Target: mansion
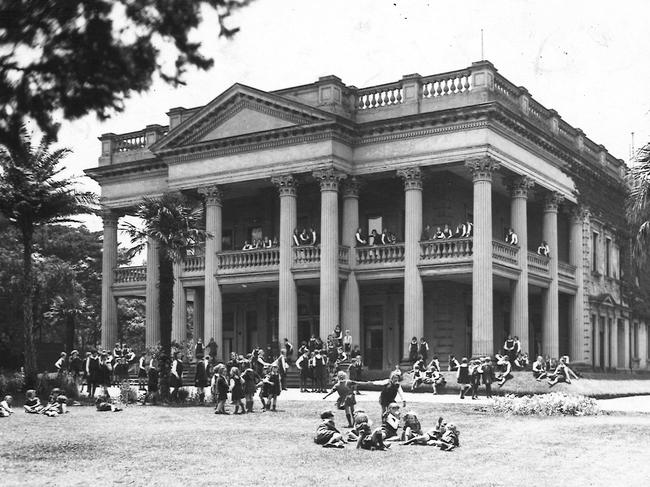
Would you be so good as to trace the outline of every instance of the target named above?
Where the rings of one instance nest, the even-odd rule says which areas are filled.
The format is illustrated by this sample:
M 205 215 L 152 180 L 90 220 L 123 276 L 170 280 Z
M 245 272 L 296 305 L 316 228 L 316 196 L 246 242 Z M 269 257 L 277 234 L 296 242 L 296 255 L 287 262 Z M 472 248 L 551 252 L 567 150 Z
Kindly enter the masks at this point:
M 156 243 L 149 241 L 145 266 L 117 267 L 118 218 L 133 212 L 143 197 L 179 191 L 204 201 L 208 238 L 204 248 L 174 265 L 172 340 L 187 340 L 187 304 L 192 302 L 192 337 L 217 340 L 220 356 L 287 338 L 296 347 L 313 334 L 325 338 L 339 323 L 360 347 L 366 366 L 386 369 L 406 358 L 411 337 L 426 338 L 431 347 L 430 356 L 477 356 L 498 352 L 508 334 L 518 336 L 525 352 L 553 356 L 570 355 L 571 362 L 597 368 L 647 368 L 649 336 L 646 322 L 633 319 L 622 294 L 621 253 L 628 243 L 624 224 L 625 164 L 533 98 L 526 89 L 505 79 L 490 62 L 480 61 L 462 70 L 427 76 L 410 74 L 397 81 L 363 89 L 344 84 L 337 76 L 326 76 L 313 83 L 268 92 L 236 83 L 204 106 L 168 110 L 168 125 L 150 125 L 136 132 L 102 135 L 99 165 L 86 172 L 102 186 L 103 224 L 102 346 L 108 348 L 118 339 L 117 298 L 138 296 L 146 298 L 146 346 L 160 342 Z M 472 221 L 472 235 L 429 240 L 429 229 L 459 226 Z M 355 235 L 359 227 L 365 235 L 389 229 L 396 239 L 383 245 L 357 245 Z M 294 246 L 294 230 L 315 228 L 317 244 Z M 244 244 L 267 237 L 273 245 L 242 251 Z M 519 236 L 515 246 L 503 240 L 508 227 Z M 542 242 L 548 243 L 549 256 L 536 252 Z

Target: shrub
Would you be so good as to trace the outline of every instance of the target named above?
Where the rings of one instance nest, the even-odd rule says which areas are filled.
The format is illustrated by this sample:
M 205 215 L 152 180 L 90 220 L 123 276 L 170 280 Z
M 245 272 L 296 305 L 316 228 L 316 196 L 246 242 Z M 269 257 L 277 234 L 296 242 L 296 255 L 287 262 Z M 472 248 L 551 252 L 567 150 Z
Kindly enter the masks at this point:
M 568 395 L 564 393 L 556 392 L 547 394 L 518 397 L 514 395 L 510 395 L 495 398 L 493 407 L 495 412 L 503 414 L 522 415 L 563 416 L 563 415 L 578 416 L 594 415 L 598 414 L 598 407 L 596 401 L 592 398 L 579 395 Z
M 21 372 L 15 372 L 13 373 L 4 373 L 0 374 L 0 397 L 4 397 L 4 395 L 10 394 L 10 395 L 18 393 L 22 391 L 24 386 L 24 374 Z
M 79 395 L 78 387 L 71 374 L 67 373 L 59 374 L 52 374 L 44 373 L 39 375 L 36 390 L 38 396 L 42 398 L 46 398 L 54 388 L 60 388 L 69 399 L 77 399 Z

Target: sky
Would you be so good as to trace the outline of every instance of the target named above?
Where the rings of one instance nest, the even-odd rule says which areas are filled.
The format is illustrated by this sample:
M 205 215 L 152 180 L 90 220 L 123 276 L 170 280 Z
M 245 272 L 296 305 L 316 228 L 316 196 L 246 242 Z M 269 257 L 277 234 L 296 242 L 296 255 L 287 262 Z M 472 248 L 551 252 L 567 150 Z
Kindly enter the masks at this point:
M 236 82 L 267 91 L 314 82 L 321 76 L 336 74 L 347 84 L 363 87 L 399 80 L 403 75 L 416 72 L 424 76 L 464 68 L 483 58 L 492 62 L 502 75 L 518 86 L 525 86 L 533 98 L 548 108 L 554 108 L 567 123 L 582 129 L 590 139 L 605 146 L 613 156 L 629 161 L 633 131 L 636 148 L 650 141 L 650 61 L 650 30 L 647 25 L 650 2 L 639 0 L 604 1 L 508 0 L 457 1 L 409 0 L 257 0 L 231 18 L 229 24 L 242 29 L 232 40 L 219 38 L 216 17 L 208 14 L 194 38 L 204 42 L 204 53 L 215 59 L 214 67 L 207 72 L 192 70 L 185 75 L 186 86 L 175 88 L 157 79 L 148 93 L 136 95 L 126 101 L 125 110 L 100 123 L 93 114 L 73 122 L 63 122 L 58 143 L 74 151 L 65 161 L 68 175 L 83 176 L 83 169 L 96 167 L 101 145 L 97 138 L 103 133 L 124 133 L 142 129 L 149 124 L 168 125 L 167 111 L 173 107 L 203 106 Z M 82 176 L 78 182 L 86 189 L 101 192 L 97 183 Z M 85 223 L 92 230 L 101 230 L 101 220 L 92 216 Z M 481 30 L 483 30 L 483 57 L 481 50 Z

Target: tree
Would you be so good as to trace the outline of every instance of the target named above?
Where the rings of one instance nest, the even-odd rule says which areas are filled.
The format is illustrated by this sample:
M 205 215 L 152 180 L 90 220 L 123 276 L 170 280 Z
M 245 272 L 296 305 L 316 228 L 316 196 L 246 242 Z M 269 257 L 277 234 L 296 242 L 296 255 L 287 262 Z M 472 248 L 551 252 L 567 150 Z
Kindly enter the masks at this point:
M 24 361 L 26 385 L 33 387 L 36 381 L 36 361 L 33 332 L 34 318 L 34 290 L 32 270 L 32 259 L 35 229 L 44 224 L 69 221 L 72 216 L 93 211 L 96 198 L 94 194 L 87 192 L 79 192 L 75 189 L 73 180 L 61 177 L 60 161 L 70 152 L 67 148 L 50 151 L 50 140 L 43 138 L 38 146 L 33 146 L 26 129 L 23 125 L 19 131 L 18 144 L 8 147 L 0 147 L 0 212 L 19 230 L 22 247 L 22 313 L 24 344 Z
M 626 177 L 629 192 L 626 202 L 626 216 L 634 236 L 632 247 L 632 261 L 637 265 L 637 270 L 646 264 L 650 249 L 650 143 L 639 150 L 636 159 L 637 164 L 630 169 Z
M 0 5 L 0 143 L 13 145 L 20 136 L 12 127 L 28 118 L 35 120 L 48 137 L 55 140 L 58 127 L 53 118 L 54 112 L 61 111 L 65 119 L 73 120 L 94 111 L 101 120 L 107 118 L 110 111 L 122 111 L 124 100 L 132 94 L 148 90 L 155 74 L 173 85 L 183 84 L 182 77 L 189 66 L 204 70 L 213 66 L 213 60 L 201 54 L 201 43 L 190 39 L 191 33 L 201 25 L 206 7 L 217 10 L 219 26 L 216 30 L 220 36 L 231 37 L 239 30 L 225 26 L 225 19 L 235 10 L 249 4 L 251 0 L 84 0 L 65 2 L 54 0 L 5 0 Z M 171 73 L 162 64 L 162 48 L 176 56 Z
M 130 250 L 131 255 L 136 255 L 144 250 L 148 238 L 155 240 L 159 246 L 159 289 L 161 344 L 164 352 L 169 354 L 171 346 L 171 331 L 174 277 L 173 272 L 173 263 L 184 260 L 190 250 L 199 246 L 208 236 L 204 229 L 204 216 L 203 207 L 199 202 L 188 197 L 177 193 L 165 193 L 159 198 L 145 198 L 138 208 L 135 214 L 143 223 L 142 228 L 128 222 L 124 224 L 124 228 L 129 235 L 133 246 Z

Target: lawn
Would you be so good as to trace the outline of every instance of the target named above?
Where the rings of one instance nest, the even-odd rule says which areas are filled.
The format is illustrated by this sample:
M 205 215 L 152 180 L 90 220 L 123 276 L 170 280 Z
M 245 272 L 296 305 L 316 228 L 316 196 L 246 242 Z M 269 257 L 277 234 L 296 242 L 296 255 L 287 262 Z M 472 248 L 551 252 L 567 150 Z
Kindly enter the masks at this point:
M 650 444 L 650 415 L 609 415 L 551 418 L 493 416 L 487 403 L 445 404 L 410 404 L 418 413 L 424 428 L 431 426 L 439 415 L 457 424 L 461 432 L 461 448 L 445 453 L 431 447 L 394 445 L 386 452 L 357 451 L 350 445 L 342 450 L 324 449 L 314 444 L 312 438 L 320 411 L 330 403 L 317 400 L 281 401 L 280 411 L 236 416 L 216 416 L 210 407 L 131 406 L 118 413 L 99 413 L 90 407 L 72 407 L 69 414 L 55 418 L 28 415 L 19 410 L 10 418 L 1 419 L 0 485 L 224 485 L 378 485 L 505 485 L 566 486 L 599 485 L 648 485 L 650 474 L 647 449 Z M 362 404 L 376 423 L 380 407 L 373 402 Z M 336 411 L 337 424 L 343 425 L 344 414 Z

